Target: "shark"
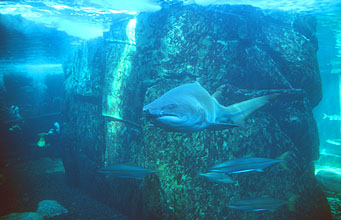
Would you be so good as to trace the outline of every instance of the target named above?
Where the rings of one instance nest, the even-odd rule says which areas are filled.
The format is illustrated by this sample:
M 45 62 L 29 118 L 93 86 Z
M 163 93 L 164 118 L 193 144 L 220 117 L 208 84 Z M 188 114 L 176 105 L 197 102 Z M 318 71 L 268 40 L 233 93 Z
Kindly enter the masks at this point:
M 211 130 L 221 130 L 235 127 L 242 126 L 246 117 L 256 110 L 266 104 L 271 100 L 278 96 L 278 94 L 271 94 L 251 99 L 227 106 L 224 106 L 219 103 L 214 96 L 210 95 L 208 91 L 197 82 L 181 85 L 170 90 L 160 97 L 143 107 L 143 112 L 147 119 L 152 125 L 169 131 L 187 133 L 202 131 L 206 129 Z

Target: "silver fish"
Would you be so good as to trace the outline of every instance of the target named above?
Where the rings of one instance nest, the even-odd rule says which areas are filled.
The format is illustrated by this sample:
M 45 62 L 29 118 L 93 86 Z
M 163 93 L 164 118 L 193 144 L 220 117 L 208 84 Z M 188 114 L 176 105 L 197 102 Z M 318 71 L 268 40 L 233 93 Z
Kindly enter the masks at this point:
M 340 146 L 341 144 L 341 139 L 327 139 L 326 142 L 330 144 Z
M 330 120 L 334 121 L 332 120 L 340 121 L 341 119 L 341 115 L 333 114 L 335 115 L 328 115 L 324 113 L 323 114 L 323 118 L 322 119 Z
M 248 199 L 237 200 L 230 202 L 229 207 L 228 205 L 229 208 L 242 210 L 249 211 L 274 211 L 280 207 L 288 204 L 288 201 L 280 200 L 268 197 L 262 197 L 258 198 L 254 198 Z
M 233 160 L 223 162 L 214 166 L 209 169 L 209 171 L 229 174 L 234 173 L 241 173 L 255 171 L 260 172 L 264 172 L 264 169 L 272 165 L 279 163 L 284 162 L 284 158 L 288 156 L 289 152 L 287 152 L 283 154 L 277 159 L 261 158 L 256 157 L 252 158 L 241 158 Z
M 109 174 L 115 177 L 124 178 L 129 178 L 142 179 L 146 176 L 150 174 L 161 172 L 159 170 L 155 170 L 147 169 L 139 167 L 129 165 L 121 164 L 115 164 L 117 165 L 113 165 L 105 167 L 99 170 L 98 172 L 105 174 Z
M 145 115 L 154 125 L 169 131 L 184 132 L 197 132 L 205 129 L 220 130 L 235 127 L 243 124 L 244 119 L 250 114 L 267 103 L 273 98 L 277 97 L 277 94 L 268 95 L 255 98 L 228 106 L 226 107 L 219 104 L 217 100 L 206 91 L 198 82 L 195 83 L 185 84 L 172 89 L 148 105 L 144 106 L 143 111 Z M 231 120 L 233 124 L 224 123 Z
M 199 173 L 199 175 L 205 177 L 210 180 L 212 181 L 225 183 L 230 184 L 230 183 L 234 183 L 234 182 L 228 175 L 221 173 L 212 172 L 209 172 L 205 173 Z

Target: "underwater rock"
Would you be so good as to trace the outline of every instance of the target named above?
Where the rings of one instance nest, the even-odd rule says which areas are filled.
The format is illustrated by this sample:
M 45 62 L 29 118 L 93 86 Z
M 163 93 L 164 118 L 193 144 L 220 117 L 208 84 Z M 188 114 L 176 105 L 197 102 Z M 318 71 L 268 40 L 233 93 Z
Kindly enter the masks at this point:
M 64 214 L 68 213 L 68 211 L 61 205 L 56 201 L 52 200 L 43 200 L 38 203 L 38 207 L 36 212 L 13 213 L 0 217 L 0 220 L 40 220 L 47 219 Z
M 318 181 L 322 184 L 325 189 L 325 190 L 339 194 L 341 193 L 341 174 L 331 171 L 325 170 L 321 170 L 317 172 L 316 177 Z
M 275 113 L 274 116 L 278 121 L 278 123 L 281 128 L 291 139 L 299 149 L 300 157 L 309 161 L 313 161 L 319 159 L 319 147 L 320 143 L 318 133 L 316 122 L 313 116 L 312 111 L 313 108 L 308 98 L 305 93 L 301 89 L 296 91 L 289 91 L 281 96 L 281 102 L 276 104 L 274 108 L 282 110 Z
M 287 201 L 291 193 L 300 194 L 296 209 L 304 212 L 290 212 L 287 208 L 265 215 L 262 219 L 331 219 L 330 210 L 321 190 L 316 185 L 311 161 L 318 158 L 318 136 L 316 126 L 311 111 L 321 98 L 321 87 L 316 56 L 316 44 L 313 33 L 309 38 L 290 27 L 290 22 L 295 22 L 298 18 L 285 13 L 279 15 L 266 13 L 258 9 L 247 6 L 221 6 L 201 7 L 193 5 L 151 14 L 141 14 L 138 18 L 140 23 L 136 30 L 140 63 L 153 62 L 145 68 L 141 68 L 144 74 L 154 82 L 146 91 L 145 104 L 150 103 L 171 89 L 183 84 L 199 80 L 200 84 L 211 94 L 219 90 L 218 102 L 225 106 L 259 96 L 277 92 L 281 94 L 276 101 L 256 112 L 247 119 L 245 127 L 217 132 L 203 132 L 196 134 L 185 134 L 169 133 L 153 128 L 144 127 L 144 143 L 141 148 L 141 157 L 135 156 L 141 163 L 156 164 L 168 164 L 160 180 L 160 189 L 163 193 L 162 200 L 165 204 L 159 218 L 170 219 L 172 215 L 180 219 L 253 219 L 252 214 L 227 210 L 227 204 L 234 198 L 268 195 Z M 205 172 L 210 166 L 223 161 L 243 157 L 249 154 L 260 157 L 275 158 L 287 151 L 292 151 L 293 155 L 289 159 L 289 171 L 279 167 L 274 167 L 261 174 L 244 174 L 236 177 L 238 184 L 218 188 L 215 184 L 194 179 L 198 171 Z M 312 28 L 315 24 L 312 19 L 305 19 Z M 243 26 L 247 26 L 247 32 L 243 32 Z
M 124 20 L 122 24 L 114 25 L 105 38 L 85 43 L 66 65 L 64 124 L 61 134 L 65 142 L 63 160 L 66 173 L 69 180 L 134 219 L 253 219 L 258 218 L 255 214 L 228 209 L 229 202 L 241 198 L 255 198 L 266 195 L 285 201 L 294 194 L 299 195 L 294 213 L 285 208 L 259 215 L 262 219 L 273 220 L 331 219 L 330 209 L 322 191 L 316 183 L 312 161 L 318 157 L 318 136 L 311 110 L 321 99 L 321 86 L 316 55 L 315 22 L 313 18 L 285 13 L 270 13 L 248 6 L 217 6 L 203 7 L 195 5 L 184 6 L 177 5 L 154 13 L 140 13 L 135 20 Z M 197 80 L 211 94 L 216 92 L 219 103 L 226 106 L 263 95 L 280 93 L 278 99 L 249 116 L 243 127 L 220 131 L 205 131 L 188 134 L 174 133 L 146 126 L 147 122 L 142 119 L 142 107 L 156 99 L 171 89 Z M 254 157 L 275 158 L 288 151 L 292 152 L 287 160 L 288 170 L 278 166 L 269 167 L 265 172 L 240 174 L 232 177 L 235 183 L 224 184 L 207 181 L 203 178 L 196 178 L 199 172 L 207 172 L 210 167 L 221 162 L 250 155 Z M 98 175 L 98 168 L 126 162 L 149 169 L 156 169 L 161 166 L 165 167 L 162 173 L 145 177 L 142 182 L 133 179 L 115 180 Z M 128 25 L 136 25 L 134 42 L 126 33 Z
M 43 200 L 38 203 L 38 207 L 36 212 L 41 216 L 46 219 L 51 218 L 55 216 L 57 216 L 68 213 L 68 211 L 60 204 L 57 201 L 53 200 Z
M 41 220 L 45 219 L 38 213 L 32 212 L 25 212 L 21 213 L 13 213 L 0 217 L 0 220 Z
M 110 177 L 106 178 L 97 172 L 100 168 L 116 164 L 131 162 L 131 155 L 136 154 L 141 142 L 141 115 L 145 88 L 143 87 L 144 76 L 137 73 L 135 62 L 136 48 L 132 34 L 127 35 L 127 25 L 134 27 L 134 19 L 123 19 L 113 27 L 109 33 L 105 34 L 105 38 L 91 41 L 84 43 L 69 61 L 65 63 L 65 91 L 64 108 L 65 124 L 62 124 L 61 134 L 64 144 L 62 158 L 68 182 L 72 185 L 82 188 L 99 199 L 103 198 L 112 206 L 118 207 L 126 213 L 138 215 L 143 205 L 141 198 L 142 194 L 138 189 L 140 182 L 131 179 L 111 181 Z M 109 192 L 120 192 L 114 196 L 107 196 Z M 127 197 L 133 198 L 133 200 L 121 199 Z M 136 164 L 142 167 L 144 164 Z

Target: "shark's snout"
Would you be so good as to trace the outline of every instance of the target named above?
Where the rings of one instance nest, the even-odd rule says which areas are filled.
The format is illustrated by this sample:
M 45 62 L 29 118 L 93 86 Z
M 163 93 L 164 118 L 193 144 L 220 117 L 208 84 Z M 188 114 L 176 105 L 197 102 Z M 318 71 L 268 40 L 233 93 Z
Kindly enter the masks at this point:
M 159 114 L 153 113 L 150 108 L 148 108 L 144 107 L 143 109 L 143 113 L 145 117 L 150 118 L 154 118 L 159 116 Z
M 146 115 L 150 114 L 150 113 L 149 109 L 145 109 L 145 107 L 143 110 L 143 114 Z

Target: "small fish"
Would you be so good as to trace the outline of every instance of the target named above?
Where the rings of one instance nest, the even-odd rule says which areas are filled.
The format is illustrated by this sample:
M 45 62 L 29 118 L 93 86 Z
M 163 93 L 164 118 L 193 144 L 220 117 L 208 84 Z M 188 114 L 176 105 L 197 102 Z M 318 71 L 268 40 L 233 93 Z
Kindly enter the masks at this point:
M 326 144 L 327 143 L 334 145 L 340 146 L 341 144 L 341 139 L 330 139 L 326 140 Z
M 21 120 L 23 119 L 20 114 L 19 111 L 19 107 L 17 106 L 12 105 L 10 108 L 10 112 L 16 119 Z
M 230 183 L 234 183 L 234 181 L 227 175 L 223 173 L 212 172 L 209 172 L 205 173 L 199 173 L 199 175 L 207 178 L 208 179 L 212 181 L 225 183 L 230 184 Z
M 9 131 L 14 132 L 22 133 L 22 128 L 18 125 L 16 124 L 12 126 L 9 128 Z
M 298 121 L 299 119 L 299 117 L 295 116 L 290 116 L 289 119 L 291 121 Z
M 99 170 L 98 172 L 106 174 L 109 174 L 116 177 L 123 178 L 129 178 L 142 179 L 149 174 L 158 173 L 162 170 L 155 170 L 147 169 L 139 167 L 129 165 L 121 164 L 115 164 L 117 165 L 113 165 L 105 167 Z
M 228 207 L 234 209 L 249 211 L 274 211 L 280 207 L 285 205 L 289 205 L 289 210 L 294 211 L 295 209 L 294 204 L 295 206 L 295 202 L 298 197 L 297 195 L 293 195 L 288 201 L 275 199 L 274 198 L 266 197 L 255 198 L 247 199 L 235 200 L 231 202 L 230 203 Z
M 58 122 L 54 122 L 54 125 L 56 129 L 55 129 L 58 134 L 60 133 L 60 124 Z
M 247 116 L 279 95 L 277 94 L 267 95 L 251 99 L 225 107 L 218 103 L 214 96 L 212 96 L 197 82 L 195 83 L 185 84 L 172 89 L 151 103 L 143 107 L 143 113 L 154 125 L 169 131 L 182 132 L 194 132 L 201 131 L 205 129 L 216 130 L 221 130 L 236 127 L 244 124 L 244 120 Z M 225 123 L 232 120 L 233 124 Z
M 289 154 L 289 152 L 287 152 L 283 154 L 277 159 L 259 158 L 258 157 L 248 158 L 241 158 L 224 162 L 214 166 L 209 169 L 209 171 L 229 174 L 234 173 L 241 173 L 255 171 L 260 172 L 264 172 L 264 169 L 270 166 L 278 163 L 282 163 L 282 167 L 283 166 L 287 169 L 285 166 L 284 162 L 284 158 L 286 158 Z
M 340 121 L 341 119 L 341 115 L 333 114 L 335 115 L 328 115 L 324 113 L 323 114 L 323 118 L 322 119 L 330 120 L 335 121 L 333 120 Z
M 46 144 L 45 140 L 42 135 L 37 143 L 37 146 L 40 147 L 45 147 L 46 145 Z

